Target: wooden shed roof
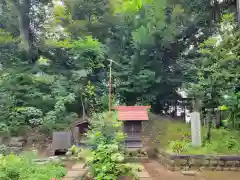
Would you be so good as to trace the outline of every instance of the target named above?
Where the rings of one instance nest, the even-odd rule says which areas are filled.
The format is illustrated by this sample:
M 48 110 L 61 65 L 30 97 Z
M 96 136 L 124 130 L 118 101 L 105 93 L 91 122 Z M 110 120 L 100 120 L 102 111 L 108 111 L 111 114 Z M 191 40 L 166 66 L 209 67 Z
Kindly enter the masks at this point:
M 122 121 L 142 121 L 149 120 L 147 109 L 150 107 L 148 106 L 116 106 L 115 108 L 117 111 L 118 115 L 118 119 Z
M 80 118 L 76 120 L 76 121 L 72 123 L 72 126 L 78 126 L 85 123 L 89 123 L 89 121 L 88 117 L 83 117 L 85 118 Z

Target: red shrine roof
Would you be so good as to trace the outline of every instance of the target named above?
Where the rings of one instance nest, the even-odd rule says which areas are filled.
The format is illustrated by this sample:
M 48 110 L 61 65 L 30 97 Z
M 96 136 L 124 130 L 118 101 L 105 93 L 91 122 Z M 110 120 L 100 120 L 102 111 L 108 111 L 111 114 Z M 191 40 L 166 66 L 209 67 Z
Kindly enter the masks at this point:
M 115 109 L 117 110 L 118 114 L 118 119 L 122 121 L 142 121 L 149 120 L 148 115 L 147 109 L 151 107 L 147 106 L 116 106 Z

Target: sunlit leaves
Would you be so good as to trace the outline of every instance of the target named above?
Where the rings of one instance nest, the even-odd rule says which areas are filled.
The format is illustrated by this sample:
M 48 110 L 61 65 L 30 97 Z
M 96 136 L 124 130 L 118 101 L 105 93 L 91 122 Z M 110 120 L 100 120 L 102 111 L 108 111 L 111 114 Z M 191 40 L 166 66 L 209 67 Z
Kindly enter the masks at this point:
M 202 43 L 200 45 L 201 48 L 211 48 L 215 46 L 216 46 L 217 42 L 218 42 L 218 38 L 216 37 L 212 37 L 208 39 Z
M 142 21 L 144 25 L 142 25 L 138 28 L 132 31 L 133 41 L 137 44 L 147 45 L 150 44 L 154 44 L 154 38 L 156 38 L 156 35 L 162 38 L 164 42 L 166 44 L 173 41 L 175 36 L 179 34 L 182 31 L 177 30 L 178 26 L 178 19 L 180 15 L 184 12 L 181 6 L 179 5 L 174 6 L 173 9 L 172 13 L 168 15 L 166 15 L 167 1 L 163 0 L 159 0 L 155 1 L 151 1 L 143 3 L 142 11 L 144 11 L 144 15 L 141 20 Z M 170 23 L 166 21 L 167 17 L 169 15 L 171 20 Z
M 54 13 L 54 15 L 56 22 L 62 25 L 66 25 L 65 24 L 70 22 L 72 19 L 71 13 L 70 15 L 69 13 L 64 5 L 57 4 L 56 6 L 55 4 L 53 15 Z
M 235 22 L 235 19 L 233 15 L 231 14 L 224 14 L 222 17 L 222 21 L 220 25 L 220 31 L 221 33 L 229 36 L 230 35 L 232 35 L 233 30 L 235 30 L 237 26 Z
M 172 18 L 173 20 L 179 18 L 181 17 L 179 16 L 182 16 L 184 12 L 184 10 L 182 6 L 178 4 L 174 6 L 172 13 Z
M 73 46 L 69 39 L 67 39 L 59 41 L 51 39 L 47 40 L 45 42 L 47 46 L 55 48 L 64 48 L 68 49 L 73 47 Z
M 112 6 L 113 10 L 115 14 L 129 14 L 138 12 L 142 7 L 143 5 L 143 0 L 111 0 L 110 2 Z
M 19 40 L 13 37 L 10 33 L 5 31 L 5 30 L 0 28 L 0 47 L 11 45 L 16 44 Z
M 37 62 L 39 65 L 43 65 L 48 66 L 50 63 L 49 64 L 50 60 L 46 58 L 45 58 L 42 56 L 41 55 Z
M 141 27 L 137 29 L 132 32 L 132 37 L 135 44 L 138 45 L 151 44 L 153 41 L 153 37 L 151 36 L 151 32 L 148 31 L 150 30 L 145 27 L 141 26 Z
M 103 53 L 104 49 L 103 50 L 103 45 L 96 39 L 95 39 L 91 36 L 87 36 L 83 38 L 73 42 L 73 46 L 72 46 L 75 50 L 79 50 L 85 52 L 85 51 L 89 51 L 96 52 L 98 54 L 99 54 Z
M 81 52 L 85 52 L 90 51 L 98 53 L 96 54 L 100 54 L 104 51 L 103 46 L 97 39 L 95 39 L 91 36 L 86 36 L 83 38 L 81 38 L 77 40 L 73 40 L 67 39 L 58 41 L 56 40 L 47 40 L 46 43 L 49 46 L 55 48 L 59 48 L 72 49 L 77 50 Z

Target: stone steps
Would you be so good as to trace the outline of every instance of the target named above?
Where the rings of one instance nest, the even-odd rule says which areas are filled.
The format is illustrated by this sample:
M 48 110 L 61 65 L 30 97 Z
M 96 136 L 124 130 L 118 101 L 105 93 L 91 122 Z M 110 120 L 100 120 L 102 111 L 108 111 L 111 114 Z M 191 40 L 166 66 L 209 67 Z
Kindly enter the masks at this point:
M 148 172 L 146 171 L 141 171 L 143 172 L 139 172 L 137 173 L 138 177 L 143 178 L 150 178 L 150 176 Z
M 66 175 L 63 179 L 64 180 L 76 180 L 74 179 L 79 178 L 85 175 L 86 171 L 86 169 L 84 167 L 84 163 L 81 163 L 80 162 L 76 163 L 76 164 L 72 166 L 71 170 L 68 171 Z
M 62 179 L 64 180 L 74 180 L 75 178 L 66 177 L 64 178 Z
M 139 163 L 134 163 L 134 165 L 138 166 L 141 170 L 139 173 L 138 171 L 136 175 L 141 179 L 139 180 L 152 180 L 152 179 L 147 171 L 144 166 Z
M 84 169 L 85 171 L 84 165 L 86 164 L 82 163 L 78 163 L 72 166 L 73 171 L 74 170 L 83 170 Z
M 68 172 L 66 176 L 68 178 L 73 178 L 82 177 L 84 175 L 85 171 L 83 169 L 82 171 L 78 170 L 72 170 L 68 171 Z

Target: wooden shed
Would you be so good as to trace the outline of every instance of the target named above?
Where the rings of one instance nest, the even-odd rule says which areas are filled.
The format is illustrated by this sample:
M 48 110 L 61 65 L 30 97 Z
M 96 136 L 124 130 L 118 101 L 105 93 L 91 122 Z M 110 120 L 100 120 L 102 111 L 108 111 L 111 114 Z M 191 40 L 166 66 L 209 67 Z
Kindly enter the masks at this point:
M 118 106 L 114 108 L 117 110 L 118 116 L 118 120 L 123 121 L 123 130 L 127 135 L 127 137 L 125 141 L 125 147 L 128 148 L 142 148 L 143 145 L 142 140 L 142 122 L 144 121 L 148 121 L 149 119 L 147 109 L 148 111 L 149 106 Z
M 85 145 L 85 134 L 88 130 L 89 126 L 89 121 L 87 117 L 85 117 L 79 119 L 71 125 L 71 131 L 67 131 L 53 132 L 53 136 L 52 141 L 51 148 L 53 155 L 55 155 L 64 152 L 62 153 L 66 153 L 69 148 L 74 144 L 78 146 Z
M 72 131 L 74 142 L 77 146 L 78 145 L 84 144 L 84 136 L 87 131 L 88 131 L 89 127 L 89 122 L 88 118 L 82 118 L 78 120 L 72 124 Z

